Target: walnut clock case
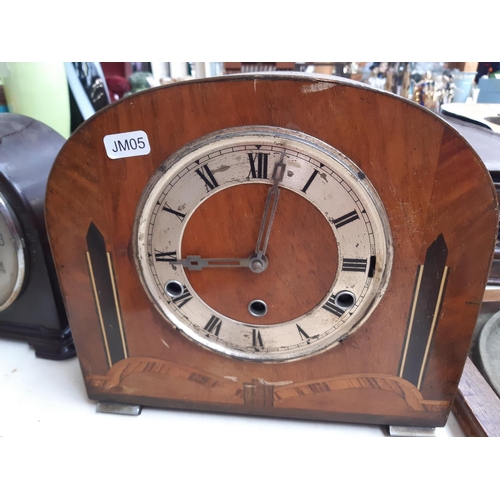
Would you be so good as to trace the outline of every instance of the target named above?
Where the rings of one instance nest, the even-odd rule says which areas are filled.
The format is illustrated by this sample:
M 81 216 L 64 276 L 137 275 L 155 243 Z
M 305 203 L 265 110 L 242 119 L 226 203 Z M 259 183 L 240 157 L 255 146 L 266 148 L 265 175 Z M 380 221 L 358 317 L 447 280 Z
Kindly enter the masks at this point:
M 141 405 L 412 427 L 445 426 L 468 352 L 493 253 L 498 219 L 496 194 L 486 168 L 467 142 L 438 116 L 407 100 L 344 80 L 295 74 L 257 74 L 200 80 L 160 87 L 134 95 L 104 109 L 82 125 L 64 145 L 52 169 L 47 189 L 46 218 L 51 245 L 89 397 L 98 401 L 102 410 L 139 412 Z

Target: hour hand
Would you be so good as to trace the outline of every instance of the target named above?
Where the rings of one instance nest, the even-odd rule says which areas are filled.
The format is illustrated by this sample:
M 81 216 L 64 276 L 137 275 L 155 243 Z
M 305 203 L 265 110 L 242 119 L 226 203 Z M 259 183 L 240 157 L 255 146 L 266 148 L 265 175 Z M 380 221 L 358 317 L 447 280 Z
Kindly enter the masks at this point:
M 186 256 L 186 258 L 179 260 L 169 261 L 170 264 L 175 265 L 180 265 L 189 270 L 201 270 L 206 268 L 243 267 L 249 267 L 250 263 L 250 259 L 248 258 L 243 259 L 233 258 L 210 258 L 202 259 L 201 256 Z

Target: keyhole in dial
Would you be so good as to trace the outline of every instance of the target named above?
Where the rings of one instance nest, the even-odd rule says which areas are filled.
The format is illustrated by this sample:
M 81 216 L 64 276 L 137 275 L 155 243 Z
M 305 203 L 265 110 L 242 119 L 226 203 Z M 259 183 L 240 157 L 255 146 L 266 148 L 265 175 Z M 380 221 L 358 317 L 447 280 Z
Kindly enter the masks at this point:
M 183 285 L 179 282 L 175 280 L 169 280 L 165 285 L 165 291 L 168 296 L 172 298 L 176 298 L 180 297 L 183 293 L 184 289 Z
M 256 317 L 260 317 L 264 316 L 267 312 L 268 308 L 267 309 L 267 305 L 264 301 L 257 299 L 251 301 L 248 306 L 249 313 Z
M 339 307 L 345 310 L 350 309 L 354 305 L 356 300 L 355 296 L 352 292 L 348 291 L 341 291 L 336 295 L 335 300 L 335 304 Z

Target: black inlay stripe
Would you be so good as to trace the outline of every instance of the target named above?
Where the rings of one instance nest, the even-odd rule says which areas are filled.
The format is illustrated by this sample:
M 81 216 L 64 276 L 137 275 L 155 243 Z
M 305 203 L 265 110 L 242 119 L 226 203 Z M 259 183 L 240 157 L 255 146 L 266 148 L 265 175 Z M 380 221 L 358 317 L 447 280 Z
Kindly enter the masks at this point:
M 93 282 L 95 285 L 95 291 L 97 295 L 95 299 L 98 303 L 98 308 L 102 317 L 102 324 L 105 346 L 109 352 L 109 360 L 112 365 L 127 357 L 126 344 L 120 328 L 121 320 L 118 316 L 118 305 L 115 301 L 112 278 L 110 271 L 104 238 L 96 226 L 91 222 L 86 238 Z
M 437 321 L 446 283 L 447 271 L 446 263 L 448 251 L 444 237 L 441 233 L 427 250 L 423 269 L 417 274 L 414 298 L 410 310 L 408 328 L 403 349 L 400 371 L 400 376 L 420 388 L 427 361 L 427 357 L 434 332 L 437 326 Z

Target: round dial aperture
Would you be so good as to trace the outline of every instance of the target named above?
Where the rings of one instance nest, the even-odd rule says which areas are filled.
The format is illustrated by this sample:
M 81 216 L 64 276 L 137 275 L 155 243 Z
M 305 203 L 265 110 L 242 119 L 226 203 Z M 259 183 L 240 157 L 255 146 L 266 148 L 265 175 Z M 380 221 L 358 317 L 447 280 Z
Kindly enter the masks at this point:
M 390 231 L 384 208 L 377 194 L 364 174 L 340 152 L 316 139 L 298 132 L 274 127 L 241 127 L 224 130 L 198 140 L 169 158 L 155 174 L 146 188 L 138 209 L 134 240 L 137 264 L 142 282 L 151 299 L 167 319 L 192 340 L 218 352 L 241 359 L 275 362 L 302 358 L 330 348 L 355 330 L 368 316 L 382 296 L 388 281 L 392 260 Z

